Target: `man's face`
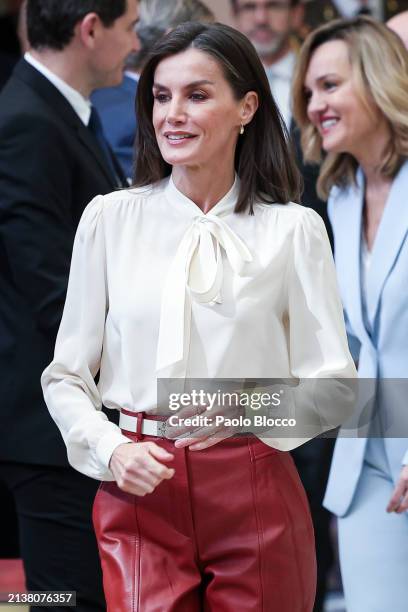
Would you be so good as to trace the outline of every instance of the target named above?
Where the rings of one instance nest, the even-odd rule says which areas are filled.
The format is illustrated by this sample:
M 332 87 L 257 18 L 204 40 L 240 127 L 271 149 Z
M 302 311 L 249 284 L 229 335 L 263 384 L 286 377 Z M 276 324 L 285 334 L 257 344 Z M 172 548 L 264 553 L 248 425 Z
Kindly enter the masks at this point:
M 95 88 L 115 86 L 120 84 L 123 78 L 124 62 L 131 52 L 138 51 L 140 47 L 139 41 L 135 31 L 135 27 L 138 20 L 138 14 L 139 4 L 138 0 L 127 0 L 127 8 L 124 14 L 117 19 L 110 27 L 105 27 L 101 24 L 99 39 L 94 58 Z
M 235 13 L 238 29 L 249 38 L 255 47 L 260 57 L 266 60 L 272 56 L 276 55 L 287 46 L 291 32 L 299 26 L 302 16 L 302 6 L 299 4 L 295 6 L 291 6 L 291 0 L 236 0 L 236 4 Z

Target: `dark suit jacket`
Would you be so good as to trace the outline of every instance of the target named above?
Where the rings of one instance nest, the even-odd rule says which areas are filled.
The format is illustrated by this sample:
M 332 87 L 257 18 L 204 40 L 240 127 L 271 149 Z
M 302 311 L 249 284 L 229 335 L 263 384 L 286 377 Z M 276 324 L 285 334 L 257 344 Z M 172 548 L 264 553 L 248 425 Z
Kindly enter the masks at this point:
M 116 87 L 106 88 L 94 92 L 92 96 L 92 102 L 99 114 L 104 128 L 105 135 L 117 158 L 121 165 L 126 177 L 133 178 L 134 168 L 134 146 L 136 130 L 136 124 L 135 101 L 137 89 L 137 82 L 132 78 L 125 75 L 122 84 Z
M 40 383 L 41 372 L 52 359 L 55 340 L 64 304 L 74 234 L 84 207 L 95 195 L 112 191 L 116 183 L 93 134 L 86 128 L 68 102 L 50 82 L 27 62 L 21 60 L 0 96 L 0 394 L 0 460 L 5 460 L 50 465 L 67 465 L 66 450 L 59 432 L 50 417 L 43 399 Z

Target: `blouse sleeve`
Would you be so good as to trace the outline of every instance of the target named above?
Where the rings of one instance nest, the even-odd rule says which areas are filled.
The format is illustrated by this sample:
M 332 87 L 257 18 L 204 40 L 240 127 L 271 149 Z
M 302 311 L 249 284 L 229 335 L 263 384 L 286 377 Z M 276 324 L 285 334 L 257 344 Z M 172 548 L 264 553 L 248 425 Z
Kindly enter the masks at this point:
M 305 208 L 295 228 L 292 257 L 288 267 L 288 309 L 290 336 L 290 356 L 292 375 L 299 378 L 356 377 L 356 371 L 348 347 L 343 311 L 338 288 L 335 268 L 330 245 L 323 221 L 312 209 Z
M 86 208 L 79 224 L 74 243 L 70 274 L 64 311 L 57 338 L 53 362 L 45 370 L 41 379 L 45 400 L 51 415 L 60 430 L 66 445 L 69 463 L 79 471 L 97 480 L 115 480 L 108 466 L 113 451 L 118 445 L 129 442 L 116 425 L 110 422 L 102 411 L 102 401 L 94 379 L 99 371 L 108 303 L 106 277 L 105 246 L 103 222 L 103 196 L 97 196 Z
M 296 384 L 283 387 L 281 414 L 296 420 L 296 426 L 283 438 L 274 438 L 278 430 L 269 431 L 270 436 L 261 438 L 269 445 L 284 450 L 290 450 L 326 431 L 336 428 L 348 418 L 354 407 L 356 370 L 348 346 L 342 308 L 337 285 L 336 274 L 329 240 L 322 219 L 311 209 L 305 208 L 301 213 L 294 232 L 291 256 L 287 270 L 287 333 L 291 374 Z

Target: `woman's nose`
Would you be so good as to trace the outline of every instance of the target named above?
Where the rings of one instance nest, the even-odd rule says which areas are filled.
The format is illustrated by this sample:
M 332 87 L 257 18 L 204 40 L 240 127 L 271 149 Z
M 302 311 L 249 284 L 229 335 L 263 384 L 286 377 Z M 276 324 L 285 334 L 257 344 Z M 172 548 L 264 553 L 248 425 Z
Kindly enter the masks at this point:
M 173 98 L 170 103 L 168 107 L 167 117 L 167 121 L 172 124 L 185 122 L 186 115 L 184 107 L 181 101 Z
M 324 97 L 318 92 L 313 92 L 310 96 L 308 101 L 307 108 L 307 113 L 311 121 L 316 114 L 320 113 L 326 109 L 327 105 Z

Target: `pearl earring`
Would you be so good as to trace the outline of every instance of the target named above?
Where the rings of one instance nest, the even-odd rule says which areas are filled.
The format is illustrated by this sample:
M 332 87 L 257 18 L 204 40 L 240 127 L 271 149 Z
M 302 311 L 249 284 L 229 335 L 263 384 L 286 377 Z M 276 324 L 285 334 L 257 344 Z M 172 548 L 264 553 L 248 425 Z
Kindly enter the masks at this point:
M 244 125 L 242 124 L 241 123 L 240 134 L 241 135 L 243 135 L 245 131 Z

